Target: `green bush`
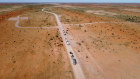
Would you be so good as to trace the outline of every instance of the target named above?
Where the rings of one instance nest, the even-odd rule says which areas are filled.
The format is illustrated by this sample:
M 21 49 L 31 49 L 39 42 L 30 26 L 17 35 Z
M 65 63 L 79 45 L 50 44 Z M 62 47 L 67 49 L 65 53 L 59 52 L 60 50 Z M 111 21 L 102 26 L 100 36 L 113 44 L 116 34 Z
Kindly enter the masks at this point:
M 118 15 L 115 17 L 122 19 L 126 21 L 134 22 L 138 22 L 139 24 L 140 20 L 140 17 L 138 16 L 126 15 Z

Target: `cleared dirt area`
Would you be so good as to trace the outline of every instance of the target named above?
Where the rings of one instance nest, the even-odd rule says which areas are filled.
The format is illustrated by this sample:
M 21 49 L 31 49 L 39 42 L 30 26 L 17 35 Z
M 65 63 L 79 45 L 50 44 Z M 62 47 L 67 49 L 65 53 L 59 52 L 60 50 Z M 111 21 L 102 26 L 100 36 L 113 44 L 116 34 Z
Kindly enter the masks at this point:
M 72 79 L 74 78 L 70 62 L 66 53 L 66 51 L 63 45 L 63 42 L 60 36 L 58 29 L 24 29 L 16 28 L 15 25 L 15 21 L 8 21 L 8 19 L 5 19 L 0 25 L 0 63 L 0 78 L 3 79 Z
M 88 10 L 85 12 L 90 13 L 91 13 L 99 15 L 105 15 L 110 16 L 119 15 L 117 13 L 109 12 L 102 10 Z
M 140 12 L 140 10 L 138 9 L 123 9 L 125 10 L 135 12 Z

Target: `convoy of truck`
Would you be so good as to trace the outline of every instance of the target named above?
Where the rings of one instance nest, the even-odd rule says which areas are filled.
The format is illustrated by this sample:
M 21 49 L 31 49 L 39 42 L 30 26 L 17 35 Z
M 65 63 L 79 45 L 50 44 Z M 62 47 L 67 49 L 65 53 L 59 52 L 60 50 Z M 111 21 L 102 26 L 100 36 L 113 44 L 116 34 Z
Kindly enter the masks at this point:
M 73 62 L 74 66 L 75 65 L 77 64 L 77 60 L 75 58 L 73 53 L 71 52 L 68 53 L 71 54 L 71 58 Z M 67 38 L 65 38 L 67 46 L 68 45 L 70 45 L 70 43 Z M 63 30 L 64 35 L 65 35 L 67 34 L 68 33 Z

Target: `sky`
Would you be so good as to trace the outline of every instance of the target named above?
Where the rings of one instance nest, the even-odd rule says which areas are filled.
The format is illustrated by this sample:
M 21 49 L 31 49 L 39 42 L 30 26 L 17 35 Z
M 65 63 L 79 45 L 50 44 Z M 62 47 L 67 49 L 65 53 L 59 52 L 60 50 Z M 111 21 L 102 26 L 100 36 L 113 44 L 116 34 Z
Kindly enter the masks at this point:
M 0 3 L 5 2 L 75 2 L 88 3 L 92 2 L 93 3 L 140 3 L 140 0 L 0 0 Z

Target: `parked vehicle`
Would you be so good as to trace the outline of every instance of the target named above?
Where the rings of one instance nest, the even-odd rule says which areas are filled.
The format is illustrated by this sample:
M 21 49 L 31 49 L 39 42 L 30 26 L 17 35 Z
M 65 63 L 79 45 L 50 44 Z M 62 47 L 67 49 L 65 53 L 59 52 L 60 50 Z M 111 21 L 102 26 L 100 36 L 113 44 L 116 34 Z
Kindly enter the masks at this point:
M 63 34 L 66 35 L 66 33 L 63 29 Z
M 65 33 L 64 29 L 63 32 L 64 33 Z
M 67 38 L 65 38 L 66 42 L 68 41 Z
M 76 59 L 73 59 L 73 64 L 76 65 L 77 63 Z
M 74 58 L 74 55 L 72 53 L 71 57 Z
M 67 41 L 66 44 L 69 45 L 71 44 Z
M 72 54 L 74 53 L 70 52 L 68 53 Z

